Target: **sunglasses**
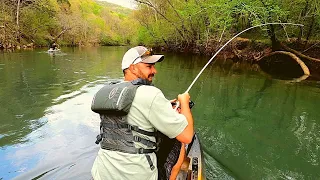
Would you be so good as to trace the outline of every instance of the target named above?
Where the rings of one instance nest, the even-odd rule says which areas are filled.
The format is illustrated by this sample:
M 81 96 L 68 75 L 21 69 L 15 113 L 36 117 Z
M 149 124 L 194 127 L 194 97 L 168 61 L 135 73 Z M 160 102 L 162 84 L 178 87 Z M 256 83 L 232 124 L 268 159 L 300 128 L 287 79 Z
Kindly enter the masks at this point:
M 148 49 L 141 55 L 134 59 L 132 63 L 130 64 L 134 64 L 135 61 L 140 58 L 143 59 L 146 57 L 151 56 L 153 55 L 153 51 L 150 47 L 150 49 Z

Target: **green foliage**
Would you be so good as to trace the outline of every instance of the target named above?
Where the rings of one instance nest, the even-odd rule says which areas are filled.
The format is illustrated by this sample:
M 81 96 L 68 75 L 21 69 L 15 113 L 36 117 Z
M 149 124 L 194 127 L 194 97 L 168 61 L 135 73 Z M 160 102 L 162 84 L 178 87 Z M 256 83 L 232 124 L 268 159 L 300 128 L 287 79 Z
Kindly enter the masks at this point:
M 154 43 L 154 40 L 152 36 L 151 37 L 148 31 L 149 30 L 144 27 L 141 27 L 138 32 L 137 39 L 136 38 L 136 43 L 138 44 L 142 43 L 151 45 L 152 44 Z
M 144 37 L 138 39 L 144 43 L 155 43 L 162 38 L 162 45 L 168 43 L 173 46 L 180 45 L 195 46 L 207 44 L 210 41 L 225 41 L 235 34 L 249 27 L 263 23 L 276 22 L 280 22 L 301 23 L 305 25 L 305 31 L 309 28 L 311 37 L 316 38 L 319 31 L 319 13 L 320 1 L 302 0 L 289 1 L 289 0 L 278 1 L 274 0 L 231 0 L 233 1 L 217 0 L 214 1 L 208 0 L 141 0 L 139 6 L 138 12 L 136 13 L 136 18 L 149 34 L 152 34 L 153 41 Z M 299 37 L 299 28 L 292 26 L 278 26 L 273 26 L 274 32 L 278 39 L 285 39 L 289 37 Z M 256 36 L 259 34 L 262 39 L 269 38 L 270 34 L 269 27 L 265 26 L 260 29 L 255 29 L 247 33 Z M 148 33 L 141 33 L 140 31 L 139 36 L 147 36 Z M 302 33 L 302 38 L 306 38 L 307 33 Z M 248 38 L 254 36 L 246 35 Z
M 90 14 L 92 13 L 97 16 L 100 15 L 100 14 L 102 10 L 104 8 L 93 1 L 81 1 L 79 2 L 80 4 L 80 8 L 83 14 Z
M 137 10 L 132 10 L 105 2 L 90 0 L 47 0 L 27 1 L 22 0 L 18 9 L 17 1 L 3 0 L 0 3 L 0 44 L 24 44 L 33 42 L 37 45 L 46 45 L 54 40 L 61 44 L 84 45 L 106 44 L 111 45 L 124 45 L 130 43 L 152 45 L 165 45 L 173 47 L 183 47 L 206 46 L 210 43 L 226 41 L 235 34 L 246 28 L 256 25 L 269 22 L 282 22 L 301 23 L 305 25 L 302 32 L 299 28 L 292 26 L 274 26 L 274 31 L 270 33 L 270 27 L 265 26 L 259 29 L 254 29 L 243 35 L 247 37 L 253 37 L 262 40 L 268 39 L 273 32 L 279 40 L 290 38 L 313 39 L 319 38 L 320 30 L 320 1 L 306 0 L 297 0 L 293 1 L 287 0 L 280 1 L 272 0 L 234 0 L 230 1 L 220 0 L 141 0 Z
M 23 9 L 21 12 L 22 15 L 20 19 L 23 23 L 20 27 L 20 31 L 23 32 L 24 39 L 27 41 L 32 42 L 34 41 L 38 43 L 37 44 L 41 45 L 45 45 L 47 44 L 45 40 L 46 38 L 47 40 L 48 33 L 48 29 L 54 29 L 58 27 L 58 23 L 56 18 L 52 18 L 52 17 L 51 13 L 48 13 L 48 11 L 41 9 L 36 9 L 36 10 L 28 8 L 29 9 Z
M 109 5 L 107 6 L 103 3 L 98 3 L 93 0 L 45 0 L 29 1 L 26 3 L 22 0 L 18 8 L 17 1 L 5 0 L 0 2 L 0 44 L 27 44 L 32 42 L 37 45 L 44 46 L 48 45 L 51 41 L 56 41 L 60 44 L 71 45 L 87 45 L 104 44 L 121 45 L 130 42 L 136 30 L 131 28 L 127 28 L 125 24 L 136 24 L 133 19 L 129 17 L 131 10 L 119 7 L 113 8 Z M 17 22 L 17 13 L 19 14 Z

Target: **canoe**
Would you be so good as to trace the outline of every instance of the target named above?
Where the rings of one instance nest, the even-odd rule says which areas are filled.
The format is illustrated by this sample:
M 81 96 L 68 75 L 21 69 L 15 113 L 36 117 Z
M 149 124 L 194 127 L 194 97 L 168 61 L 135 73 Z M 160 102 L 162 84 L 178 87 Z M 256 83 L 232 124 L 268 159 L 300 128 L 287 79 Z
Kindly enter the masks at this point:
M 50 49 L 46 52 L 51 53 L 60 52 L 62 50 L 58 49 L 53 50 L 55 49 Z
M 204 180 L 205 178 L 204 174 L 205 170 L 205 167 L 203 153 L 201 147 L 200 141 L 197 135 L 195 134 L 191 143 L 186 147 L 187 161 L 183 163 L 182 167 L 176 179 L 179 180 L 190 180 L 188 179 L 195 180 Z
M 204 180 L 205 178 L 204 174 L 205 170 L 203 154 L 201 147 L 200 141 L 197 135 L 195 134 L 191 143 L 185 147 L 186 151 L 186 157 L 176 178 L 178 180 Z M 172 168 L 176 164 L 179 157 L 181 147 L 181 143 L 175 139 L 170 139 L 163 135 L 161 137 L 160 148 L 157 153 L 158 163 L 157 165 L 158 169 L 158 180 L 166 180 L 170 178 Z

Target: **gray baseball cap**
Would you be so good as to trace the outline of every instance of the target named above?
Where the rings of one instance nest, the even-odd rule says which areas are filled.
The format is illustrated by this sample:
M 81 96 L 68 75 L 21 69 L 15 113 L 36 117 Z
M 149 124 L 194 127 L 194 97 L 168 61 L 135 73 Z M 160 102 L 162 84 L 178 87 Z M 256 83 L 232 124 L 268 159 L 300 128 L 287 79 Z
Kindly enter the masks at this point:
M 126 69 L 132 64 L 136 64 L 141 62 L 144 63 L 153 63 L 160 62 L 164 59 L 164 55 L 154 55 L 152 54 L 152 50 L 147 48 L 143 46 L 137 46 L 128 50 L 124 55 L 122 61 L 122 70 Z

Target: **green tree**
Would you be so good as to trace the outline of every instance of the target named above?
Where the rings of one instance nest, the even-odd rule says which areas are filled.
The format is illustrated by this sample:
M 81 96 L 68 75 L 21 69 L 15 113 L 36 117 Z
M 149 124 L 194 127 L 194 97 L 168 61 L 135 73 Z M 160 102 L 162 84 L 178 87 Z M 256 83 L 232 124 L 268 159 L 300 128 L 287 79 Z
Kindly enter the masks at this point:
M 108 44 L 117 45 L 130 43 L 136 31 L 136 21 L 129 17 L 131 11 L 125 10 L 119 7 L 115 8 L 105 3 L 98 3 L 93 0 L 4 0 L 0 2 L 0 44 L 9 48 L 16 45 L 22 45 L 32 43 L 42 46 L 52 42 L 59 41 L 60 44 L 71 45 L 85 45 Z
M 202 0 L 134 0 L 139 4 L 136 18 L 145 30 L 140 33 L 141 40 L 149 38 L 143 37 L 152 35 L 155 44 L 161 39 L 163 43 L 169 46 L 197 46 L 195 47 L 206 45 L 211 42 L 219 42 L 228 40 L 233 35 L 248 27 L 264 23 L 275 22 L 282 22 L 301 23 L 305 24 L 304 33 L 296 27 L 288 26 L 271 25 L 267 27 L 262 27 L 262 31 L 252 30 L 249 34 L 253 35 L 257 32 L 261 36 L 261 32 L 265 32 L 262 37 L 268 37 L 276 50 L 280 44 L 277 41 L 294 37 L 301 39 L 317 38 L 319 30 L 319 14 L 318 9 L 319 5 L 319 1 L 303 0 L 290 1 L 288 0 L 281 1 L 271 0 L 235 0 L 231 1 L 219 0 L 214 1 Z

